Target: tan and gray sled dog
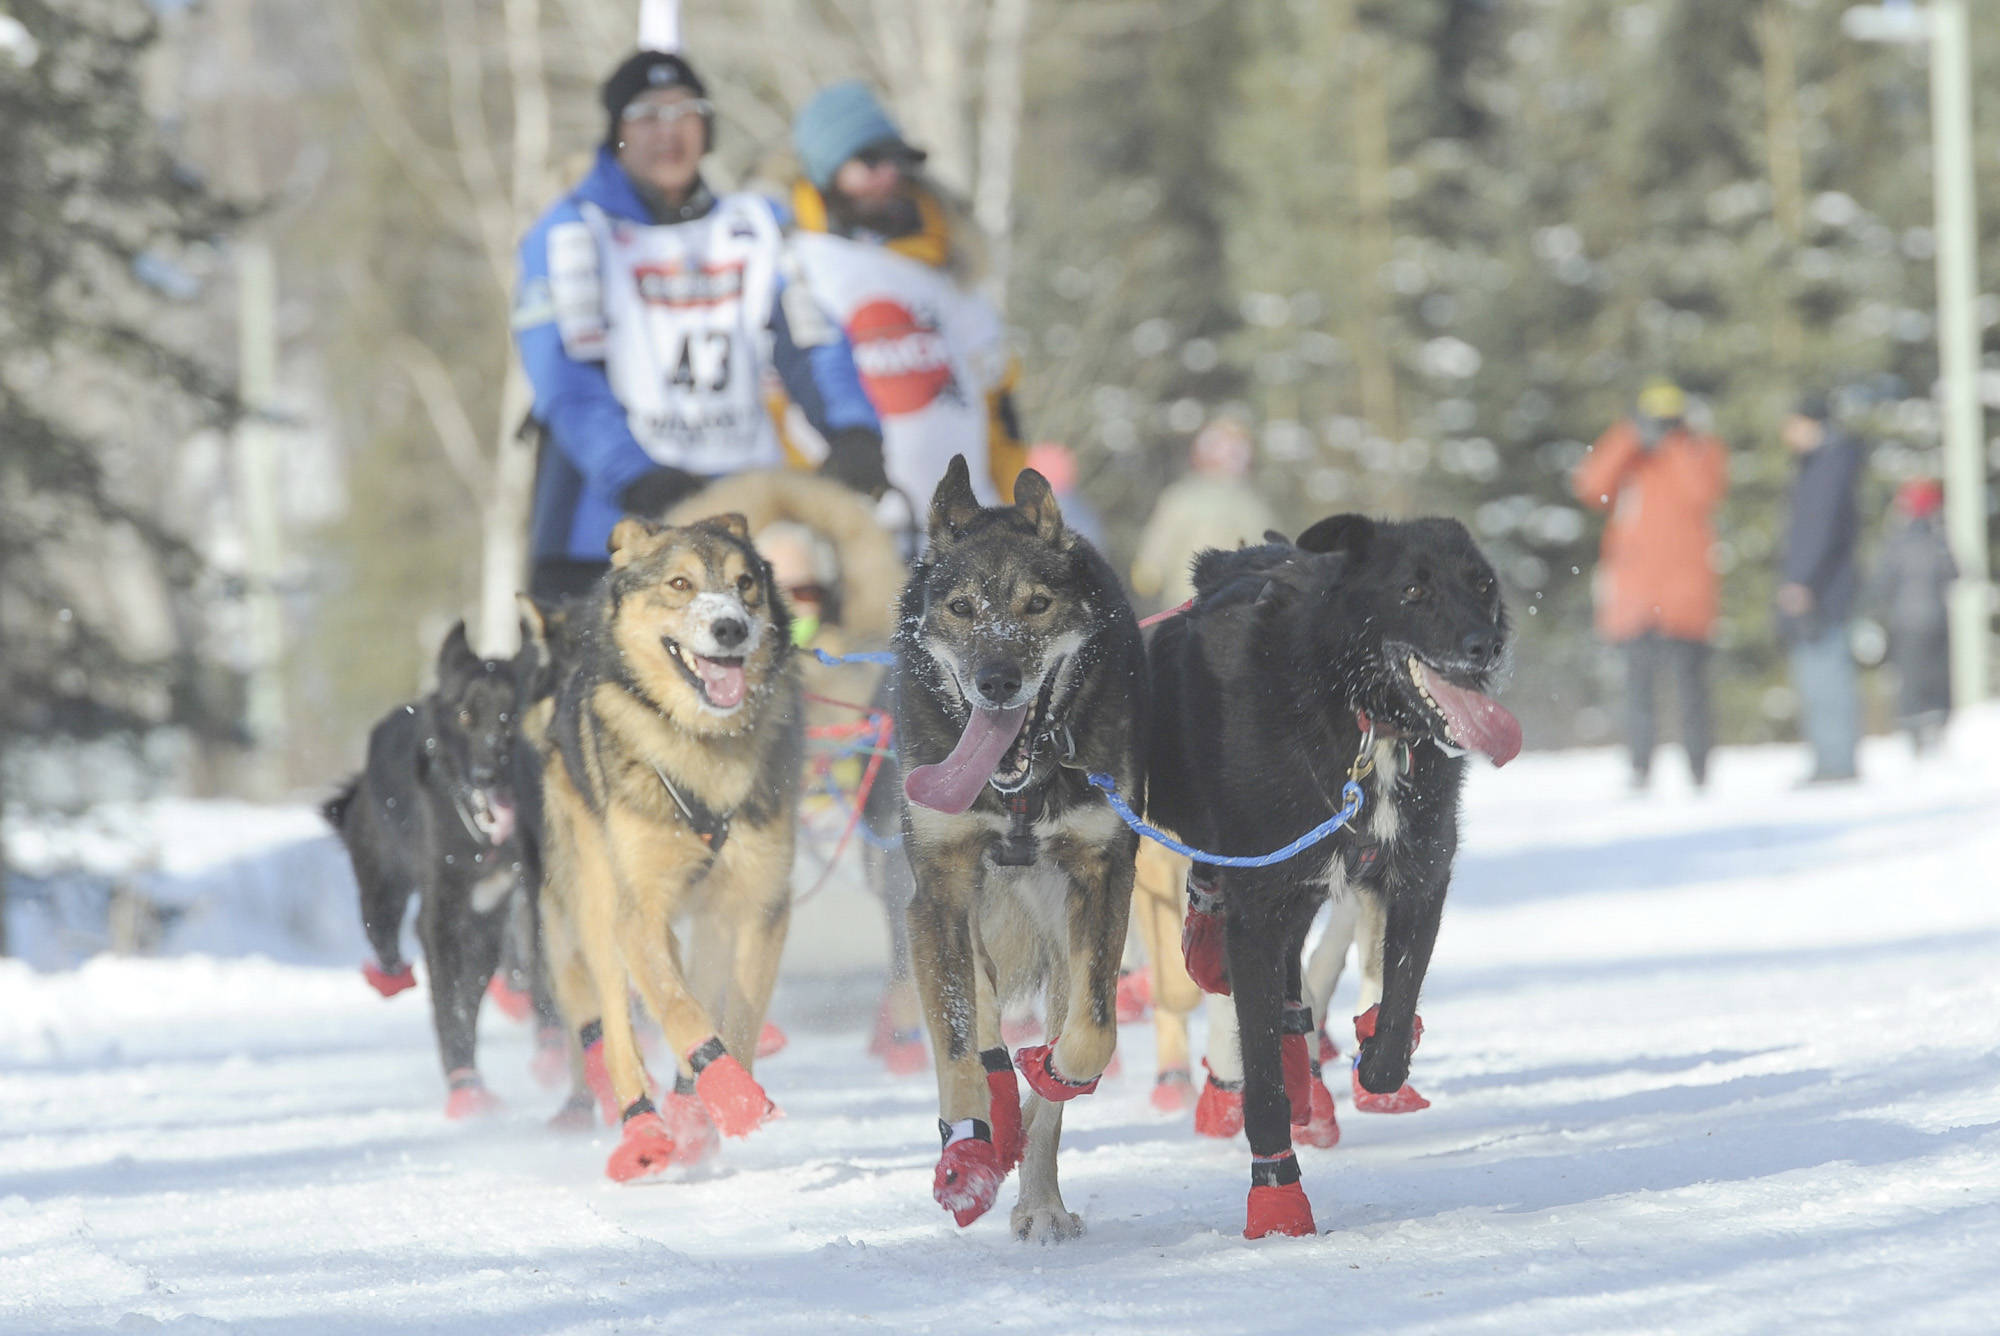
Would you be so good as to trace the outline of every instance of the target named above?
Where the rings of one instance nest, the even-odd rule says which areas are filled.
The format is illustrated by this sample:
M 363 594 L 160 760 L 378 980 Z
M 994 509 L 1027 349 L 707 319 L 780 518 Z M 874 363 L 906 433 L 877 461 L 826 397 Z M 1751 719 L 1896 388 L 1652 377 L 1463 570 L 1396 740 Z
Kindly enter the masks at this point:
M 611 536 L 612 565 L 587 605 L 542 740 L 546 834 L 542 909 L 552 983 L 567 1018 L 578 1027 L 587 1075 L 624 1130 L 606 1170 L 616 1180 L 638 1179 L 708 1154 L 720 1133 L 744 1136 L 776 1112 L 750 1073 L 788 923 L 802 724 L 787 614 L 738 514 L 675 528 L 626 518 Z M 677 1055 L 677 1080 L 656 1105 L 634 1036 L 629 999 L 635 991 Z
M 897 739 L 905 774 L 904 843 L 917 883 L 908 917 L 915 968 L 939 1079 L 941 1151 L 933 1194 L 963 1227 L 991 1208 L 1006 1173 L 1018 1162 L 1023 1176 L 1011 1227 L 1020 1238 L 1046 1242 L 1074 1237 L 1082 1224 L 1062 1203 L 1055 1166 L 1064 1102 L 1094 1089 L 1116 1043 L 1115 988 L 1131 898 L 1136 838 L 1084 777 L 1105 771 L 1134 802 L 1140 796 L 1147 682 L 1140 631 L 1113 571 L 1085 540 L 1067 530 L 1045 479 L 1030 469 L 1018 475 L 1013 507 L 981 508 L 962 456 L 954 459 L 931 504 L 929 549 L 902 594 L 898 632 Z M 1044 994 L 1050 1041 L 1015 1055 L 1032 1093 L 1024 1109 L 999 1029 L 1001 1005 L 1038 987 Z

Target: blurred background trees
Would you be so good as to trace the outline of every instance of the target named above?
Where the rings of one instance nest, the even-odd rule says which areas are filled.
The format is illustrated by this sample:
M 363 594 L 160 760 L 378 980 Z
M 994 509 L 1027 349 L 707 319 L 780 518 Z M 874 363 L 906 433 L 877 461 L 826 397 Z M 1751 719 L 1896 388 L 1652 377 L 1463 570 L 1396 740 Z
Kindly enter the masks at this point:
M 869 77 L 997 237 L 1028 432 L 1078 449 L 1084 491 L 1109 521 L 1116 560 L 1210 415 L 1237 414 L 1256 432 L 1259 481 L 1293 526 L 1335 509 L 1460 515 L 1504 571 L 1522 640 L 1511 700 L 1538 746 L 1606 741 L 1614 691 L 1587 617 L 1598 524 L 1568 501 L 1567 471 L 1651 373 L 1678 377 L 1731 448 L 1735 486 L 1722 523 L 1726 602 L 1717 677 L 1724 739 L 1784 737 L 1792 726 L 1768 614 L 1785 470 L 1775 420 L 1805 386 L 1831 389 L 1877 447 L 1865 510 L 1877 516 L 1895 479 L 1937 469 L 1927 98 L 1920 56 L 1842 37 L 1839 0 L 1345 0 L 1237 5 L 1208 0 L 740 0 L 684 0 L 684 40 L 719 104 L 718 184 L 780 187 L 789 180 L 790 110 L 826 81 Z M 93 417 L 59 433 L 6 420 L 7 478 L 73 457 L 90 478 L 132 477 L 149 516 L 206 449 L 215 493 L 229 493 L 228 439 L 196 429 L 230 400 L 235 291 L 211 200 L 230 198 L 276 257 L 274 428 L 284 471 L 285 786 L 313 787 L 354 761 L 368 720 L 415 690 L 443 627 L 479 611 L 521 393 L 508 377 L 507 273 L 513 236 L 582 168 L 603 130 L 595 88 L 636 32 L 633 0 L 205 0 L 0 1 L 43 52 L 26 66 L 0 53 L 4 405 L 60 402 L 88 417 L 127 397 L 83 389 L 118 361 L 62 332 L 65 290 L 114 272 L 192 340 L 152 370 L 184 386 L 175 411 L 144 409 L 123 429 Z M 38 176 L 75 153 L 100 155 L 149 220 L 142 240 L 98 258 L 12 237 L 66 217 Z M 2000 29 L 1984 24 L 1974 53 L 1987 279 L 2000 285 Z M 65 92 L 61 48 L 87 27 L 128 86 L 143 68 L 149 114 L 114 123 L 115 80 Z M 165 562 L 145 523 L 108 514 L 92 521 L 139 544 L 130 566 L 226 591 L 229 544 Z M 9 515 L 2 560 L 58 550 Z M 151 247 L 173 262 L 164 293 L 133 263 Z M 246 670 L 225 639 L 208 650 L 224 683 Z

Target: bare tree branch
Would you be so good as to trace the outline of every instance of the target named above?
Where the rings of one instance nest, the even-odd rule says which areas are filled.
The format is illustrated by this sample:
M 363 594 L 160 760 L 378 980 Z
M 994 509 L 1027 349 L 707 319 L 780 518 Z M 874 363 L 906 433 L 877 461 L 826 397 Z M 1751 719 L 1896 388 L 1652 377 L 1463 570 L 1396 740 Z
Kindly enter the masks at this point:
M 489 462 L 479 445 L 479 435 L 463 404 L 447 367 L 429 345 L 408 333 L 399 333 L 391 339 L 392 359 L 405 371 L 424 405 L 445 458 L 473 498 L 483 504 L 489 492 Z

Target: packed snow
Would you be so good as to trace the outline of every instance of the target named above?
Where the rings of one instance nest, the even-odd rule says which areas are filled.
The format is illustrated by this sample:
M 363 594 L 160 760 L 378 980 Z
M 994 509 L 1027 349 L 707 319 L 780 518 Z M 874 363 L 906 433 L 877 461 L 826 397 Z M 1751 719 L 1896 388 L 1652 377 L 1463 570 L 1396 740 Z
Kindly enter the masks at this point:
M 1669 766 L 1647 797 L 1625 792 L 1622 760 L 1610 751 L 1528 755 L 1501 771 L 1481 769 L 1469 790 L 1466 841 L 1425 998 L 1413 1082 L 1435 1102 L 1399 1118 L 1352 1112 L 1336 1078 L 1344 1141 L 1300 1153 L 1320 1235 L 1245 1241 L 1246 1147 L 1197 1138 L 1187 1116 L 1155 1112 L 1150 1021 L 1121 1029 L 1122 1074 L 1070 1108 L 1061 1176 L 1082 1240 L 1046 1248 L 1017 1243 L 1007 1229 L 1012 1183 L 988 1217 L 962 1232 L 929 1199 L 937 1146 L 929 1075 L 898 1078 L 863 1052 L 879 977 L 879 913 L 848 887 L 803 910 L 773 1016 L 792 1036 L 758 1071 L 787 1116 L 677 1180 L 620 1188 L 603 1178 L 611 1134 L 567 1138 L 544 1129 L 558 1099 L 529 1076 L 527 1030 L 489 1013 L 482 1022 L 482 1068 L 509 1106 L 481 1124 L 449 1124 L 423 992 L 383 1001 L 352 968 L 362 950 L 337 852 L 304 811 L 187 806 L 98 815 L 96 827 L 13 831 L 49 858 L 146 844 L 155 898 L 178 907 L 157 957 L 98 955 L 59 968 L 0 962 L 0 1332 L 698 1333 L 1020 1330 L 1143 1332 L 1990 1332 L 2000 1325 L 2000 711 L 1962 721 L 1943 756 L 1919 763 L 1893 738 L 1865 751 L 1863 783 L 1796 791 L 1796 748 L 1722 751 L 1710 792 L 1695 794 Z M 16 938 L 61 965 L 62 940 L 32 899 L 13 911 Z

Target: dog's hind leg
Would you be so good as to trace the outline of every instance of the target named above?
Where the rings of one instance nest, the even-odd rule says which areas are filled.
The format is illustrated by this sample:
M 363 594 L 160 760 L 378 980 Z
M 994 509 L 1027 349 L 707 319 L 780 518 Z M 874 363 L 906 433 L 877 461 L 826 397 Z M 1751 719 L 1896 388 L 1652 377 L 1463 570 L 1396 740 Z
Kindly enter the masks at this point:
M 1182 893 L 1188 861 L 1148 841 L 1141 844 L 1135 865 L 1135 891 L 1132 908 L 1151 973 L 1158 1075 L 1152 1103 L 1163 1110 L 1178 1109 L 1193 1101 L 1187 1018 L 1203 996 L 1186 970 L 1179 945 L 1183 908 Z
M 1060 1195 L 1057 1164 L 1064 1105 L 1030 1094 L 1024 1113 L 1026 1141 L 1022 1160 L 1019 1196 L 1009 1222 L 1017 1239 L 1046 1245 L 1071 1240 L 1085 1232 L 1081 1218 L 1067 1209 Z
M 1362 900 L 1373 898 L 1355 888 L 1333 893 L 1329 903 L 1329 918 L 1326 927 L 1307 960 L 1305 972 L 1306 1000 L 1311 1003 L 1316 1030 L 1325 1028 L 1332 997 L 1344 972 L 1349 946 L 1356 940 L 1358 923 L 1362 920 Z
M 1314 1233 L 1311 1209 L 1300 1183 L 1299 1168 L 1291 1141 L 1292 1104 L 1286 1092 L 1281 1023 L 1297 979 L 1301 935 L 1288 930 L 1280 903 L 1286 889 L 1273 884 L 1253 885 L 1249 877 L 1230 877 L 1224 892 L 1229 914 L 1226 941 L 1244 1068 L 1244 1119 L 1253 1161 L 1244 1235 L 1252 1239 L 1272 1234 L 1302 1235 Z

